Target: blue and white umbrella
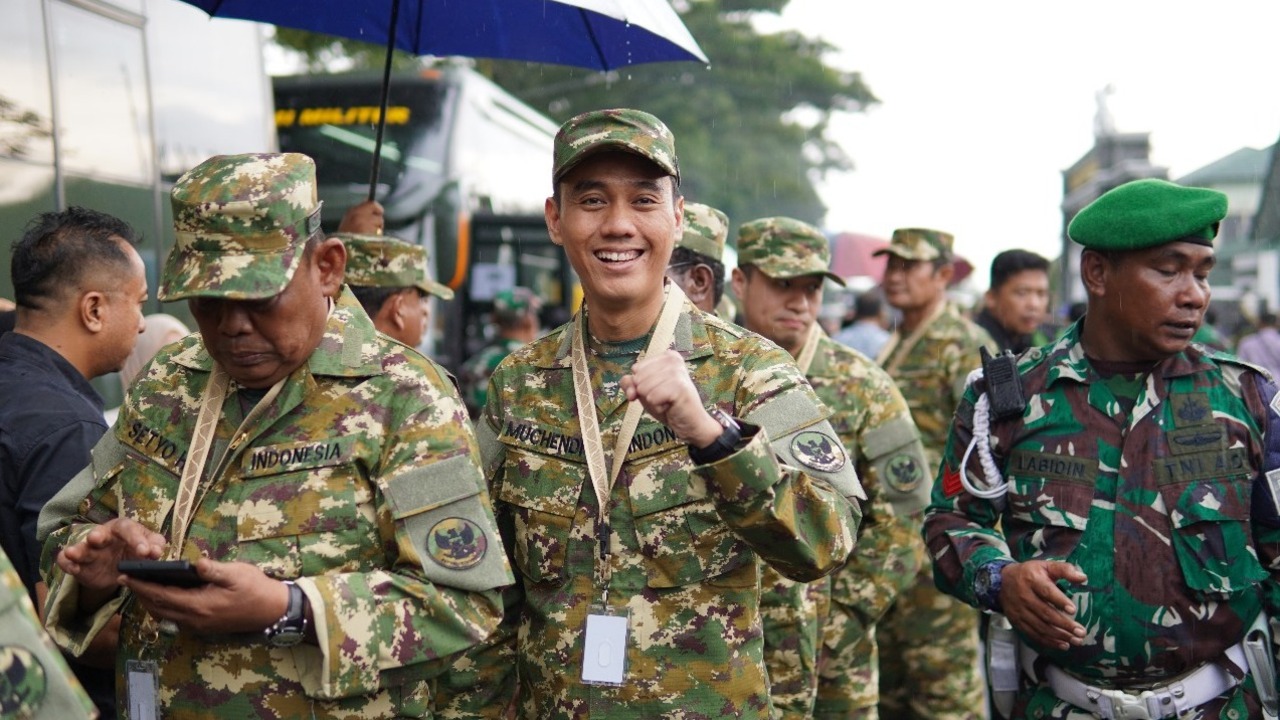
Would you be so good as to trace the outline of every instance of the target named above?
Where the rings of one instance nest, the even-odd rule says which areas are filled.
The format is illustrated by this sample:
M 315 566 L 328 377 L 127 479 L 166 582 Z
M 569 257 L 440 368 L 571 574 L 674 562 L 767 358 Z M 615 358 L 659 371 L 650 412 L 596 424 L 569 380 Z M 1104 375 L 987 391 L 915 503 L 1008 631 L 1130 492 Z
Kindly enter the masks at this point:
M 640 64 L 677 61 L 709 61 L 667 0 L 181 0 L 213 16 L 249 20 L 388 45 L 383 87 L 383 107 L 385 111 L 393 47 L 418 55 L 461 56 L 534 61 L 606 71 Z M 380 152 L 374 153 L 370 199 L 376 182 Z M 376 145 L 381 146 L 382 128 L 380 123 Z

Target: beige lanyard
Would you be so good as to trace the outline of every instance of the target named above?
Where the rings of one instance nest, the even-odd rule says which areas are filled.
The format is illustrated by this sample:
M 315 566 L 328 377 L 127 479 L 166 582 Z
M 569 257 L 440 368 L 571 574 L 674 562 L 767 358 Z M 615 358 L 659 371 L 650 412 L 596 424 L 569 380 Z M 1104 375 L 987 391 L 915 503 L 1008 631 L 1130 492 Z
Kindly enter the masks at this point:
M 802 374 L 807 377 L 819 343 L 824 334 L 817 322 L 814 322 L 811 326 L 803 347 L 799 355 L 796 359 L 796 364 L 799 368 Z
M 629 445 L 644 408 L 638 400 L 629 402 L 614 447 L 612 467 L 606 470 L 598 415 L 587 364 L 583 338 L 586 320 L 585 313 L 574 326 L 571 357 L 577 410 L 589 475 L 598 502 L 601 551 L 601 580 L 607 596 L 608 564 L 603 561 L 609 542 L 607 526 L 608 500 L 611 489 L 619 474 Z M 637 362 L 653 352 L 669 348 L 673 339 L 675 327 L 686 299 L 682 291 L 669 281 L 666 285 L 666 296 L 656 326 L 648 344 L 637 358 Z
M 203 495 L 200 491 L 201 481 L 222 409 L 229 387 L 229 376 L 223 368 L 215 363 L 210 379 L 203 393 L 196 425 L 183 469 L 173 512 L 170 533 L 170 542 L 165 554 L 168 559 L 179 559 L 199 498 Z M 232 437 L 239 437 L 245 428 L 259 417 L 278 395 L 288 376 L 272 386 L 266 394 L 242 421 Z
M 880 365 L 891 375 L 895 374 L 905 359 L 934 322 L 945 310 L 947 304 L 945 300 L 905 339 L 899 342 L 900 334 L 896 332 L 876 358 L 876 363 Z M 890 357 L 894 357 L 894 362 L 888 365 L 884 364 Z

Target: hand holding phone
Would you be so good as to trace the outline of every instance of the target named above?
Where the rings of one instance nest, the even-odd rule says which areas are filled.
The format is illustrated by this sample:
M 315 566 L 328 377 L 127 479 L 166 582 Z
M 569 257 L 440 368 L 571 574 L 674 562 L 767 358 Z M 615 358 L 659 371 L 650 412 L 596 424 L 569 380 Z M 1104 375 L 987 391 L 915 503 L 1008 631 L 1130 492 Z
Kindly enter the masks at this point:
M 200 578 L 193 564 L 185 560 L 164 561 L 160 560 L 122 560 L 117 565 L 117 570 L 121 573 L 141 581 L 183 588 L 193 588 L 205 585 L 206 581 Z

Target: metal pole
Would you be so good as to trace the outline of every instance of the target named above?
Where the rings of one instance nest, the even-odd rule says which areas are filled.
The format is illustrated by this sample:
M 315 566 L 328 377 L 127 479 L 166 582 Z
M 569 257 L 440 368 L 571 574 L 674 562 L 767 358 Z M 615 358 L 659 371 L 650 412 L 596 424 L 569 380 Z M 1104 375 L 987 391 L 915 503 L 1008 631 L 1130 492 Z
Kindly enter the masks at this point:
M 400 0 L 393 0 L 391 12 L 385 64 L 381 92 L 380 110 L 377 123 L 375 146 L 372 161 L 368 200 L 372 201 L 376 199 L 376 190 L 380 168 L 381 152 L 386 121 L 385 115 L 388 107 L 390 79 L 400 4 Z

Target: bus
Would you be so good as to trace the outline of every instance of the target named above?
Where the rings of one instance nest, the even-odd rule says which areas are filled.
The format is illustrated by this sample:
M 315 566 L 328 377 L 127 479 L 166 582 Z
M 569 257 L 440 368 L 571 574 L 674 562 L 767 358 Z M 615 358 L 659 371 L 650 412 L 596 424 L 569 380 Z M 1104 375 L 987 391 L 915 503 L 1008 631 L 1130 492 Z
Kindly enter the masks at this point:
M 495 293 L 515 285 L 530 287 L 545 300 L 546 325 L 564 317 L 573 304 L 575 281 L 562 250 L 550 242 L 543 218 L 543 200 L 549 195 L 553 139 L 558 126 L 466 65 L 457 64 L 392 75 L 376 197 L 385 211 L 385 234 L 426 247 L 436 279 L 455 290 L 455 300 L 436 304 L 432 329 L 422 349 L 454 373 L 490 339 L 486 319 Z M 367 199 L 382 81 L 381 74 L 359 73 L 274 77 L 275 121 L 280 149 L 307 154 L 316 161 L 325 227 L 332 232 L 347 209 Z
M 129 222 L 143 236 L 140 248 L 152 294 L 145 312 L 169 312 L 191 324 L 185 303 L 160 304 L 154 295 L 160 267 L 174 239 L 168 193 L 179 174 L 213 154 L 275 150 L 269 79 L 263 68 L 264 26 L 238 21 L 211 21 L 202 11 L 175 0 L 0 0 L 0 183 L 0 297 L 13 299 L 9 248 L 35 214 L 80 205 L 111 213 Z M 110 408 L 122 397 L 118 381 L 113 375 L 94 382 Z

